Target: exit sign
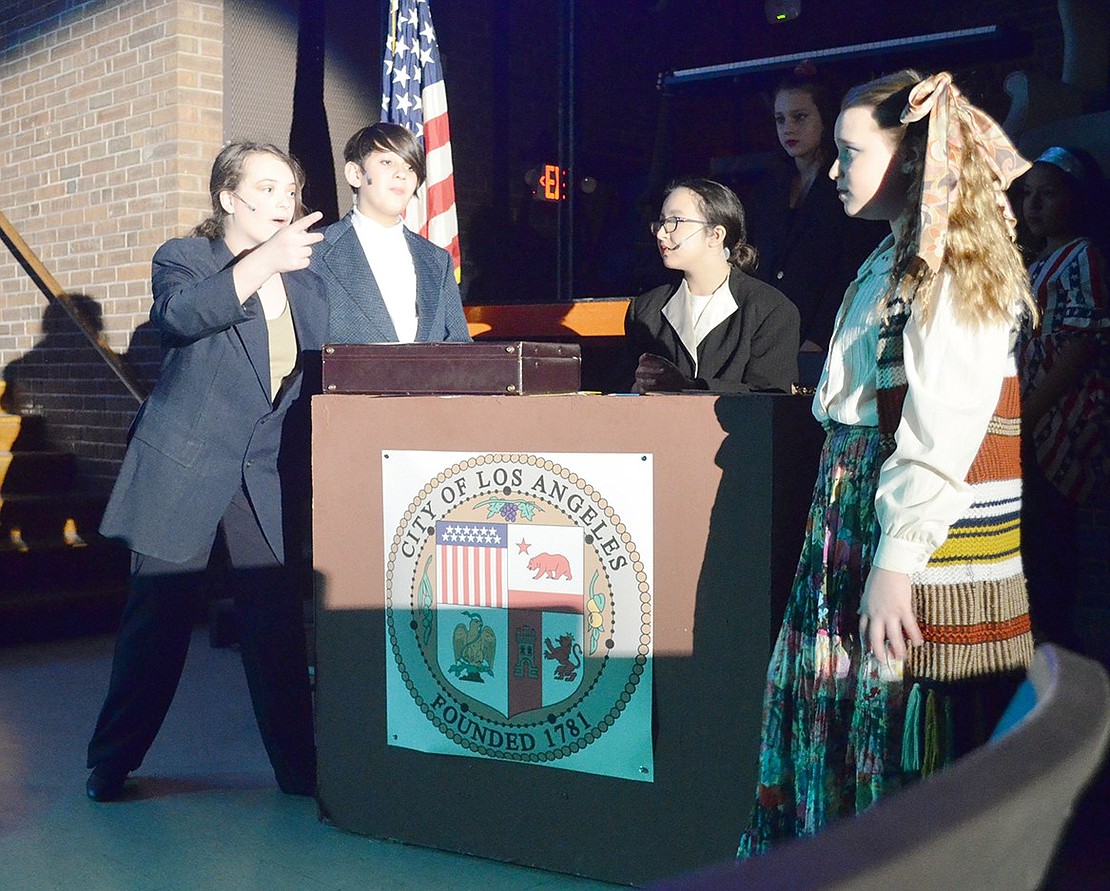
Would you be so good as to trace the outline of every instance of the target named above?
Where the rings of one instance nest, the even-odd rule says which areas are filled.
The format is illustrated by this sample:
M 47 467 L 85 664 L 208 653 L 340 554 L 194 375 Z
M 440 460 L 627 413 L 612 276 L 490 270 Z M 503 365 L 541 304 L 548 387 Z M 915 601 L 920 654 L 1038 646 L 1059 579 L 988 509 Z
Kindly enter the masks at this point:
M 542 173 L 538 180 L 538 189 L 535 197 L 540 200 L 557 201 L 565 198 L 565 173 L 557 164 L 545 164 L 542 169 Z

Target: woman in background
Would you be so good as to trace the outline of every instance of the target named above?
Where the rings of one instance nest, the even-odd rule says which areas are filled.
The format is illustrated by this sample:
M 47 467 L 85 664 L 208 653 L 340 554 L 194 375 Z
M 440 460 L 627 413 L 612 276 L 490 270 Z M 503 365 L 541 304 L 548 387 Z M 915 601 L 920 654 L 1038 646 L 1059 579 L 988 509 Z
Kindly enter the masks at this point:
M 755 275 L 783 292 L 799 308 L 801 352 L 823 352 L 827 349 L 839 303 L 859 264 L 888 232 L 880 222 L 850 219 L 842 211 L 833 181 L 826 175 L 835 155 L 831 129 L 837 110 L 826 85 L 818 79 L 812 67 L 801 67 L 778 83 L 773 96 L 774 120 L 780 144 L 789 159 L 759 182 L 749 204 L 751 241 L 760 255 Z

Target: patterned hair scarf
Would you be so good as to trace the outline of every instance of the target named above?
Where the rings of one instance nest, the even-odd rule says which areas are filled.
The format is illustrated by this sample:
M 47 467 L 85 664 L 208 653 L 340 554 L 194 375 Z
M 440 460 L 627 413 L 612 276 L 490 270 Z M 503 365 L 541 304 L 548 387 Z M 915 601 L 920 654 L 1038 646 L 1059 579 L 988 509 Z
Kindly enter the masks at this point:
M 996 200 L 1013 238 L 1016 221 L 1005 192 L 1011 183 L 1032 165 L 1020 154 L 996 122 L 981 110 L 967 101 L 953 83 L 951 73 L 941 72 L 919 82 L 911 91 L 900 119 L 905 125 L 929 117 L 923 180 L 923 192 L 920 210 L 918 254 L 935 273 L 940 267 L 944 254 L 950 215 L 955 205 L 961 172 L 959 164 L 964 141 L 957 120 L 968 122 L 977 150 L 993 174 Z

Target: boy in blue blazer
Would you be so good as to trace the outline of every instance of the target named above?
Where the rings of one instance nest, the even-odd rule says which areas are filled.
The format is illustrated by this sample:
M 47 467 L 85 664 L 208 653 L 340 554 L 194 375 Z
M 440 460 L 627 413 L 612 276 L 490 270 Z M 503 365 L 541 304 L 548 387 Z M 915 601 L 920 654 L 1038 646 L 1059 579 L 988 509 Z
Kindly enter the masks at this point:
M 343 219 L 327 228 L 323 242 L 313 253 L 311 267 L 326 283 L 330 306 L 329 343 L 364 343 L 470 341 L 451 258 L 446 251 L 406 228 L 401 217 L 425 175 L 425 158 L 416 138 L 406 129 L 395 124 L 379 123 L 361 129 L 346 142 L 344 175 L 354 194 L 354 207 Z

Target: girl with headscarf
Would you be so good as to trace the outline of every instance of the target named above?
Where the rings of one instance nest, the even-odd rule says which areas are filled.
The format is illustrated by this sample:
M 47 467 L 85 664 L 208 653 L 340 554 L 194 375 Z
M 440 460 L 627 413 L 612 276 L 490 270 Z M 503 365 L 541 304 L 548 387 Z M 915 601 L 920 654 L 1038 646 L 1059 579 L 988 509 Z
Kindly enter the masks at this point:
M 847 215 L 887 221 L 892 231 L 861 267 L 839 310 L 826 363 L 814 399 L 814 414 L 828 429 L 799 566 L 767 675 L 756 805 L 737 855 L 758 853 L 777 840 L 812 835 L 836 817 L 854 814 L 907 781 L 928 773 L 986 740 L 1024 674 L 1033 650 L 1019 549 L 1020 481 L 1018 388 L 1011 336 L 1032 303 L 1003 189 L 1028 166 L 992 120 L 965 100 L 945 73 L 926 78 L 904 70 L 850 90 L 835 125 L 838 157 L 830 172 Z

